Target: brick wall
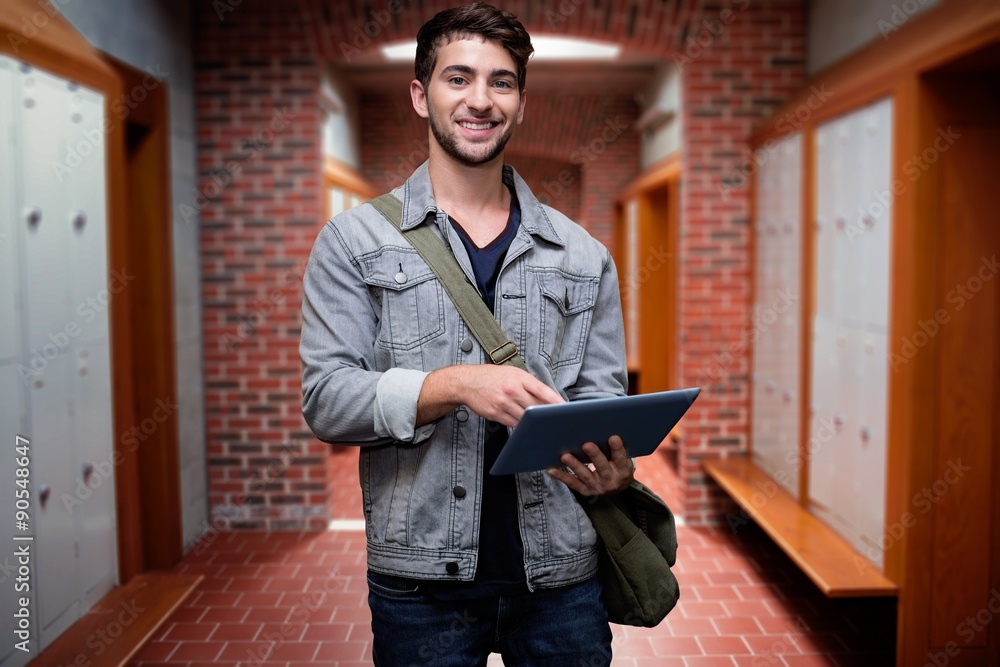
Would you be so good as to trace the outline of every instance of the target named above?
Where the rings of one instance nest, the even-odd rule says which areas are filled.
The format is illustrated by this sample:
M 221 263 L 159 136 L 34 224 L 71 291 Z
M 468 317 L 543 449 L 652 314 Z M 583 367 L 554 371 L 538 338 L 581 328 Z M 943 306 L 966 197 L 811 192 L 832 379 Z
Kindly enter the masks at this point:
M 425 19 L 452 2 L 402 3 L 394 14 L 382 3 L 302 1 L 285 6 L 258 0 L 199 3 L 197 61 L 199 191 L 187 202 L 175 202 L 184 216 L 201 226 L 207 417 L 211 505 L 219 526 L 228 515 L 235 527 L 322 528 L 332 513 L 327 446 L 313 439 L 300 415 L 299 336 L 302 268 L 325 214 L 321 189 L 317 97 L 320 67 L 328 60 L 341 63 L 383 42 L 412 37 Z M 679 360 L 684 385 L 701 384 L 705 390 L 687 418 L 686 440 L 679 456 L 685 504 L 677 512 L 693 523 L 717 519 L 725 501 L 706 481 L 699 467 L 700 459 L 746 448 L 748 413 L 748 366 L 745 354 L 723 364 L 717 362 L 749 320 L 748 192 L 729 177 L 745 158 L 746 140 L 753 127 L 803 81 L 804 11 L 801 0 L 738 0 L 711 5 L 693 0 L 664 3 L 657 0 L 539 3 L 524 1 L 499 4 L 519 14 L 533 34 L 554 33 L 619 41 L 631 49 L 675 59 L 681 65 L 683 93 L 683 162 L 680 238 Z M 509 156 L 538 194 L 552 196 L 561 177 L 565 187 L 552 201 L 610 246 L 614 197 L 637 173 L 639 136 L 630 129 L 637 111 L 631 97 L 591 92 L 554 96 L 531 90 L 526 120 L 509 146 Z M 426 157 L 426 131 L 403 90 L 398 94 L 362 95 L 362 170 L 381 191 L 399 182 Z
M 801 1 L 774 2 L 734 2 L 726 15 L 721 6 L 695 14 L 692 30 L 675 59 L 682 68 L 683 158 L 680 252 L 680 340 L 682 385 L 701 385 L 704 391 L 685 420 L 685 441 L 679 456 L 680 475 L 685 486 L 683 515 L 692 524 L 717 520 L 730 508 L 729 500 L 701 471 L 700 460 L 747 449 L 749 385 L 749 349 L 739 344 L 741 330 L 750 322 L 749 191 L 742 179 L 734 178 L 734 171 L 747 164 L 746 140 L 753 129 L 802 83 L 804 74 L 804 11 Z
M 326 526 L 330 493 L 326 464 L 327 446 L 316 442 L 301 418 L 298 343 L 300 327 L 301 273 L 324 213 L 319 176 L 318 61 L 302 38 L 306 32 L 302 16 L 277 5 L 249 1 L 232 7 L 224 3 L 199 3 L 197 55 L 198 190 L 189 201 L 174 203 L 192 224 L 200 217 L 206 414 L 210 504 L 213 524 L 216 528 L 320 529 Z

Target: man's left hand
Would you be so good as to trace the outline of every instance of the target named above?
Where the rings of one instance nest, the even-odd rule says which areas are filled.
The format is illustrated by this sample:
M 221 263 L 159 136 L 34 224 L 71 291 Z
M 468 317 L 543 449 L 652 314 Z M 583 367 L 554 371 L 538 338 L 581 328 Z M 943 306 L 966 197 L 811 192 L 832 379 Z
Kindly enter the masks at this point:
M 547 471 L 550 476 L 564 483 L 571 489 L 584 496 L 595 496 L 624 491 L 634 479 L 634 466 L 626 451 L 620 436 L 612 436 L 609 440 L 611 458 L 606 457 L 599 447 L 590 441 L 582 446 L 583 451 L 589 458 L 592 465 L 588 466 L 571 454 L 564 454 L 561 459 L 562 463 L 571 470 L 572 474 L 561 469 L 551 468 Z

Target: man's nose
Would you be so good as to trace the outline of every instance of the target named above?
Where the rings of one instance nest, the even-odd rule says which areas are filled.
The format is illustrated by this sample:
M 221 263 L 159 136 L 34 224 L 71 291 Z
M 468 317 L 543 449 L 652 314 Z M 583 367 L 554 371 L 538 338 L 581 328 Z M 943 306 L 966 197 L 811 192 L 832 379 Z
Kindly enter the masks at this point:
M 474 85 L 470 87 L 470 91 L 467 103 L 471 109 L 480 110 L 488 110 L 493 107 L 493 103 L 488 84 L 483 83 Z

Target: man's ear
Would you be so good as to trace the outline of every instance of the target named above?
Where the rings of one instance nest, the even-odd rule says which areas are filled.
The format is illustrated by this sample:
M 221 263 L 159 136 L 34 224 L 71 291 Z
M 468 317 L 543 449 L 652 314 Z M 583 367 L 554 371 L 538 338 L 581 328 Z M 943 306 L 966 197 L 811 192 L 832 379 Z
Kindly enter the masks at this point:
M 518 113 L 516 121 L 516 124 L 520 124 L 522 122 L 523 118 L 526 100 L 526 90 L 520 92 L 520 100 Z
M 410 88 L 411 100 L 414 108 L 418 115 L 425 119 L 429 117 L 427 105 L 426 91 L 420 81 L 415 79 L 411 81 Z

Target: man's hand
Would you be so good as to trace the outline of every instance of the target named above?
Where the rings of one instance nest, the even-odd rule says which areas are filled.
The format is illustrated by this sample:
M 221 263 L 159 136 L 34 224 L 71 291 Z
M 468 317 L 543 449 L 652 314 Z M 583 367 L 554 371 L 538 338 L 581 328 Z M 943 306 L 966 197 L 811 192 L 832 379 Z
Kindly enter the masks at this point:
M 564 483 L 571 489 L 584 496 L 595 496 L 624 491 L 634 479 L 634 467 L 619 436 L 612 436 L 609 440 L 611 455 L 610 461 L 597 445 L 591 442 L 585 443 L 582 447 L 583 451 L 591 460 L 592 468 L 568 453 L 563 455 L 561 459 L 564 465 L 571 469 L 572 474 L 558 468 L 551 468 L 547 471 L 550 476 Z
M 504 365 L 483 364 L 451 366 L 434 371 L 425 379 L 418 401 L 417 422 L 418 426 L 434 420 L 461 405 L 465 405 L 476 414 L 488 420 L 512 427 L 516 426 L 528 406 L 564 402 L 562 397 L 554 390 L 527 372 L 516 367 Z

